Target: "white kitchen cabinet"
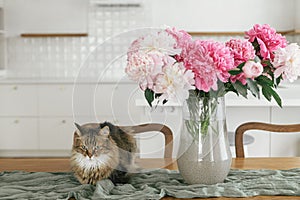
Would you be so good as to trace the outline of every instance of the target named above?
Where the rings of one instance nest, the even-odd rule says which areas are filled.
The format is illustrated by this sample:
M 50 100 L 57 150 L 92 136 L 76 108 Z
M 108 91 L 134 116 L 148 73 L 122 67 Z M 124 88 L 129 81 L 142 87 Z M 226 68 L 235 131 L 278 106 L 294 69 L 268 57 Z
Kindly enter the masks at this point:
M 272 133 L 271 131 L 271 156 L 274 157 L 288 157 L 286 156 L 295 157 L 300 156 L 300 133 Z M 272 123 L 279 124 L 287 124 L 300 123 L 300 108 L 298 107 L 293 107 L 275 108 L 276 107 L 272 108 Z
M 35 116 L 38 114 L 37 107 L 38 102 L 37 101 L 37 87 L 34 85 L 27 85 L 15 84 L 13 85 L 10 84 L 6 85 L 0 85 L 0 97 L 1 101 L 0 106 L 0 116 Z
M 51 84 L 47 85 L 38 85 L 38 99 L 39 101 L 38 108 L 40 116 L 72 116 L 73 111 L 72 110 L 72 101 L 73 85 L 65 84 Z
M 141 93 L 139 88 L 134 84 L 99 84 L 95 89 L 94 95 L 95 99 L 94 98 L 95 112 L 97 117 L 108 116 L 117 116 L 121 117 L 121 116 L 125 118 L 130 119 L 131 124 L 135 124 L 140 123 L 140 116 L 141 108 L 135 105 L 135 101 L 137 98 L 141 98 L 142 93 Z
M 4 4 L 3 0 L 0 0 L 0 77 L 5 75 L 5 71 L 7 63 L 6 62 L 6 35 L 4 26 L 5 22 L 4 17 Z
M 228 131 L 235 131 L 238 126 L 243 123 L 252 121 L 263 122 L 270 122 L 270 108 L 268 107 L 226 107 L 226 118 L 228 127 Z M 254 137 L 255 139 L 254 143 L 247 145 L 248 155 L 248 157 L 269 157 L 270 155 L 270 134 L 269 132 L 261 131 L 247 131 L 246 133 Z
M 72 146 L 73 139 L 73 135 L 75 128 L 74 124 L 73 119 L 72 117 L 68 117 L 60 118 L 56 117 L 58 118 L 40 118 L 38 122 L 39 124 L 39 139 L 40 149 L 45 150 L 71 150 Z
M 0 117 L 0 152 L 0 156 L 3 156 L 1 152 L 1 150 L 35 150 L 39 148 L 37 125 L 37 118 L 12 117 Z
M 5 7 L 6 29 L 8 33 L 8 36 L 15 36 L 19 35 L 23 33 L 36 33 L 41 34 L 45 33 L 54 34 L 61 33 L 59 34 L 68 33 L 66 34 L 75 33 L 87 33 L 88 5 L 90 1 L 84 0 L 6 0 L 5 3 L 6 3 Z

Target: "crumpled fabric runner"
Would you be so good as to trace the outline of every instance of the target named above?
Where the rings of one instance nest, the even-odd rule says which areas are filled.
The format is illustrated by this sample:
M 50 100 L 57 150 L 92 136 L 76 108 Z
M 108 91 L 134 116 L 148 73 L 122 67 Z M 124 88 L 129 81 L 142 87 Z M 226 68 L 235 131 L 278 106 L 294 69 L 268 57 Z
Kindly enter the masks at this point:
M 200 184 L 194 185 L 190 185 L 186 184 L 178 172 L 164 169 L 146 170 L 141 173 L 132 175 L 128 184 L 119 185 L 115 185 L 109 180 L 103 180 L 98 182 L 96 186 L 88 185 L 81 185 L 76 179 L 71 172 L 58 172 L 54 173 L 44 172 L 24 172 L 20 171 L 10 172 L 0 172 L 0 199 L 11 200 L 19 199 L 46 200 L 52 199 L 59 200 L 66 200 L 72 197 L 78 200 L 99 199 L 106 199 L 113 200 L 117 199 L 140 200 L 153 200 L 160 199 L 165 196 L 170 196 L 180 198 L 211 197 L 245 197 L 261 195 L 265 196 L 274 195 L 300 196 L 300 168 L 286 170 L 242 170 L 232 169 L 224 182 L 213 185 L 204 185 Z

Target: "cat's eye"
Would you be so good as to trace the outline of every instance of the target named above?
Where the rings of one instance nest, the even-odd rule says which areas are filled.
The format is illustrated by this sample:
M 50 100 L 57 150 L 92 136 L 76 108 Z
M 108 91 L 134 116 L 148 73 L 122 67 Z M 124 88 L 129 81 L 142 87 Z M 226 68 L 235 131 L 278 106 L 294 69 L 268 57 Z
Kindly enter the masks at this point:
M 94 150 L 97 150 L 101 147 L 97 146 L 96 146 L 95 145 Z
M 83 145 L 80 147 L 84 150 L 87 150 L 87 147 L 84 145 Z

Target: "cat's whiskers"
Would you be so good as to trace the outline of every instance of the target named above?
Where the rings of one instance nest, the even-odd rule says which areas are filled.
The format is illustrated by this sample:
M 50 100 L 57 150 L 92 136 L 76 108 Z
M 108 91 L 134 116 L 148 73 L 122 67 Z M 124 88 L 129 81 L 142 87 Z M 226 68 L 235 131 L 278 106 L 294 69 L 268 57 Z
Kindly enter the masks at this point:
M 101 155 L 97 157 L 96 156 L 92 156 L 91 158 L 88 156 L 83 156 L 83 155 L 79 153 L 74 157 L 76 162 L 78 163 L 80 167 L 89 169 L 96 168 L 102 168 L 100 167 L 105 166 L 110 158 L 108 155 Z

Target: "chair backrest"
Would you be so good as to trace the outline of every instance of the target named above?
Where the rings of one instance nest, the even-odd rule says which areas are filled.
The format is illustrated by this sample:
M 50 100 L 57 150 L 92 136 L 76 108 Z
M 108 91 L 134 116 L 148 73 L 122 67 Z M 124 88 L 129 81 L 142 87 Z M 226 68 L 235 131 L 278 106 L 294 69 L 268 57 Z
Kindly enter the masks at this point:
M 133 134 L 137 134 L 146 132 L 157 131 L 163 133 L 165 140 L 165 145 L 164 158 L 172 158 L 173 146 L 173 134 L 171 130 L 168 126 L 162 124 L 156 123 L 146 123 L 148 124 L 144 124 L 133 126 L 119 126 L 119 128 L 126 130 L 126 129 L 131 130 Z
M 249 130 L 259 130 L 275 132 L 300 132 L 300 124 L 296 124 L 282 125 L 265 123 L 255 122 L 249 122 L 241 124 L 236 130 L 235 133 L 235 145 L 236 157 L 239 158 L 244 158 L 243 136 L 244 133 Z

